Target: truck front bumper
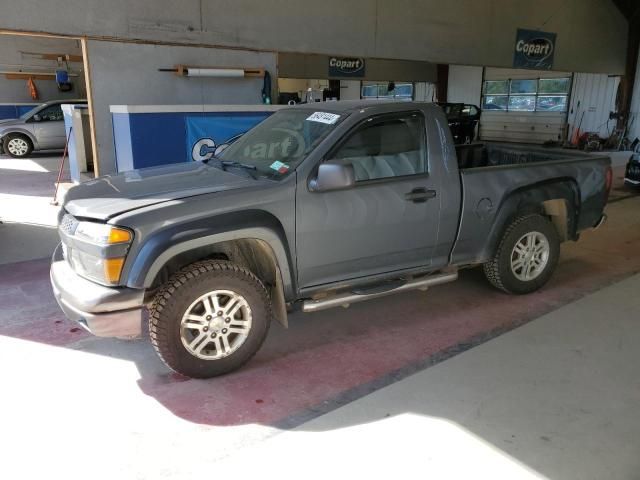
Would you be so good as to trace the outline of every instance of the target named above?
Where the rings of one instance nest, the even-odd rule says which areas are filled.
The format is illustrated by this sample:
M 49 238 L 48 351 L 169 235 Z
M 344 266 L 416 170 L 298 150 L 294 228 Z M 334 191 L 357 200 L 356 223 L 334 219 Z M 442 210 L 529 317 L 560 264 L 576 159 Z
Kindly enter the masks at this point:
M 97 284 L 77 275 L 63 258 L 59 244 L 53 255 L 50 273 L 50 277 L 54 295 L 60 307 L 69 319 L 75 321 L 94 335 L 104 337 L 133 337 L 140 336 L 142 329 L 142 320 L 144 305 L 144 291 L 121 287 L 107 287 Z

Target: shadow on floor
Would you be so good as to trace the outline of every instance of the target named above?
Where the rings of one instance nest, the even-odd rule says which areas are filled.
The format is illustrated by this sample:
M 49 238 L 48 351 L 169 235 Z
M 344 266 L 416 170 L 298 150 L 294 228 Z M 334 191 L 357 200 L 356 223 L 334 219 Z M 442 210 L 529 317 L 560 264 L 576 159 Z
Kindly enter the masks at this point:
M 45 154 L 37 152 L 29 159 L 14 159 L 5 155 L 0 155 L 0 194 L 41 197 L 52 197 L 59 171 L 60 161 L 62 154 L 54 156 L 50 153 Z M 66 161 L 61 180 L 66 182 L 70 177 L 68 163 Z
M 51 226 L 46 226 L 9 222 L 0 220 L 0 265 L 26 261 L 28 260 L 45 258 L 49 259 L 60 240 L 56 228 Z

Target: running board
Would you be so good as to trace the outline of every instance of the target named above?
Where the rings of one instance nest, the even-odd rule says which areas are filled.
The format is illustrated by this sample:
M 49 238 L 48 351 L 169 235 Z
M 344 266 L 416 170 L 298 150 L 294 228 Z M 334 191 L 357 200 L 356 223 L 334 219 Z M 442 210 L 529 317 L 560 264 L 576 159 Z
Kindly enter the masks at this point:
M 307 300 L 303 302 L 302 309 L 305 312 L 313 312 L 340 306 L 347 307 L 351 304 L 402 292 L 418 289 L 426 289 L 430 287 L 455 281 L 458 277 L 457 271 L 455 272 L 435 274 L 411 280 L 393 289 L 380 291 L 368 294 L 359 294 L 351 292 L 343 293 L 313 300 Z

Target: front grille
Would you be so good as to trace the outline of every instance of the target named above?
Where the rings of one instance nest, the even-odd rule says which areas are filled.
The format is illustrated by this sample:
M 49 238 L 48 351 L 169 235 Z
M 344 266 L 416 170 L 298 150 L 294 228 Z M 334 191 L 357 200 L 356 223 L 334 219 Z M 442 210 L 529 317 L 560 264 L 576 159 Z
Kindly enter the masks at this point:
M 68 235 L 72 235 L 74 234 L 79 222 L 70 214 L 65 214 L 60 223 L 59 228 L 60 230 Z

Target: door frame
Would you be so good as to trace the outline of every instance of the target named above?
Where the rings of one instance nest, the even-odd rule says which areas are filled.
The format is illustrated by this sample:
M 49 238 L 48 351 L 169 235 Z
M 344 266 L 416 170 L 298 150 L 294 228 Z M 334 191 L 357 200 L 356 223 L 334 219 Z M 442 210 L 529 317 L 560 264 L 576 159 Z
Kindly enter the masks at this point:
M 97 147 L 94 109 L 93 102 L 93 92 L 91 86 L 91 79 L 87 45 L 88 37 L 84 36 L 56 34 L 22 30 L 16 30 L 0 29 L 0 36 L 15 36 L 38 37 L 64 39 L 80 41 L 82 53 L 86 95 L 88 105 L 89 119 L 89 131 L 93 152 L 94 174 L 97 178 L 100 174 L 100 170 L 99 153 Z

